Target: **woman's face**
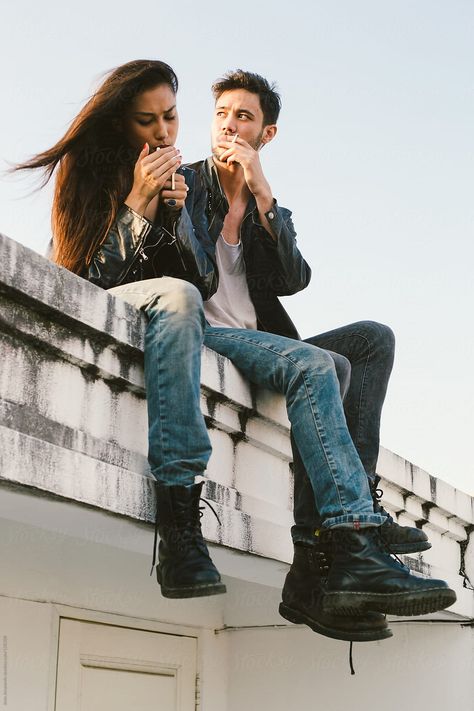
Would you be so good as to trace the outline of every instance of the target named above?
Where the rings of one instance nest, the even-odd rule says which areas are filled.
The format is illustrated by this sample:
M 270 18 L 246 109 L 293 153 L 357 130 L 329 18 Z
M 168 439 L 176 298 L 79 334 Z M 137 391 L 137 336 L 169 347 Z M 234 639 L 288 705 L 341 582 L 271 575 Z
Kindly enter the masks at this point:
M 177 137 L 179 122 L 176 106 L 176 97 L 170 86 L 166 84 L 162 84 L 138 94 L 127 111 L 123 121 L 123 126 L 126 137 L 131 146 L 141 151 L 146 141 L 150 145 L 150 152 L 158 147 L 173 146 Z

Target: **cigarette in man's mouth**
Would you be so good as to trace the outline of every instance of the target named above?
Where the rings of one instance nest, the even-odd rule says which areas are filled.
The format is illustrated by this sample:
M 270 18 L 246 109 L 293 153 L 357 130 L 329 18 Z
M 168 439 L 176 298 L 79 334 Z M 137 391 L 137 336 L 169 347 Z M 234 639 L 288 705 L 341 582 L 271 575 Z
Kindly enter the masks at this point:
M 237 132 L 232 139 L 232 141 L 230 142 L 235 143 L 237 139 L 239 136 L 239 135 Z

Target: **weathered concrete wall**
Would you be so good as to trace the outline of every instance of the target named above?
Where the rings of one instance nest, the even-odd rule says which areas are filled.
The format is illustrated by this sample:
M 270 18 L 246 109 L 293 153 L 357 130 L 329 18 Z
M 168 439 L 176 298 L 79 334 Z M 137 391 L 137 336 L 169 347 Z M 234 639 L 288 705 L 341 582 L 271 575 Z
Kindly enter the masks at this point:
M 404 523 L 415 523 L 427 529 L 434 548 L 405 560 L 421 573 L 447 578 L 458 594 L 458 603 L 447 611 L 418 621 L 393 620 L 394 640 L 356 647 L 357 678 L 348 677 L 347 646 L 285 622 L 277 613 L 281 587 L 291 558 L 292 485 L 288 423 L 282 397 L 250 388 L 230 362 L 205 349 L 203 353 L 202 402 L 214 449 L 208 472 L 207 497 L 215 502 L 223 527 L 211 516 L 204 516 L 204 531 L 211 543 L 212 555 L 227 583 L 228 595 L 175 602 L 161 598 L 154 578 L 149 577 L 155 493 L 146 462 L 147 439 L 146 404 L 142 370 L 144 319 L 135 309 L 0 235 L 0 634 L 8 653 L 8 710 L 54 711 L 60 618 L 67 617 L 194 636 L 199 640 L 200 708 L 206 711 L 230 711 L 235 708 L 260 709 L 263 703 L 276 711 L 295 702 L 302 707 L 371 708 L 374 693 L 388 711 L 399 709 L 399 694 L 384 695 L 396 678 L 407 698 L 434 711 L 446 707 L 448 679 L 455 690 L 449 698 L 466 710 L 474 690 L 472 675 L 474 595 L 458 572 L 462 566 L 474 581 L 474 548 L 468 537 L 474 523 L 473 499 L 384 449 L 381 453 L 378 472 L 383 476 L 384 504 Z
M 10 482 L 143 521 L 153 521 L 154 493 L 146 462 L 146 405 L 142 370 L 144 317 L 132 307 L 2 235 L 0 242 L 0 362 L 0 476 L 4 485 Z M 288 530 L 291 524 L 292 490 L 288 425 L 283 398 L 264 390 L 252 390 L 229 361 L 204 348 L 202 380 L 202 406 L 209 426 L 214 449 L 208 472 L 207 496 L 218 504 L 223 527 L 219 527 L 212 517 L 205 517 L 205 532 L 210 540 L 237 549 L 285 561 L 290 560 L 291 548 Z M 412 558 L 411 565 L 424 573 L 443 573 L 459 592 L 462 614 L 472 617 L 472 596 L 467 593 L 458 574 L 462 550 L 474 521 L 473 499 L 389 452 L 382 449 L 378 471 L 384 478 L 385 504 L 405 522 L 426 526 L 434 545 L 431 551 Z M 472 544 L 465 551 L 465 567 L 472 573 Z
M 144 317 L 130 306 L 7 239 L 2 239 L 1 291 L 2 353 L 0 438 L 4 455 L 1 465 L 2 478 L 144 520 L 153 519 L 153 493 L 147 473 L 146 450 L 146 409 L 142 368 Z M 207 492 L 223 505 L 224 527 L 208 534 L 228 545 L 276 554 L 281 525 L 280 510 L 288 505 L 291 487 L 288 475 L 289 448 L 283 404 L 264 395 L 258 398 L 262 416 L 248 417 L 257 404 L 247 385 L 230 363 L 205 350 L 203 362 L 203 408 L 212 431 L 214 457 L 208 472 L 215 483 Z M 262 501 L 264 515 L 279 525 L 267 535 L 261 528 L 254 500 L 265 486 L 266 494 Z M 255 518 L 252 528 L 249 522 L 251 514 Z M 284 523 L 290 520 L 287 512 Z

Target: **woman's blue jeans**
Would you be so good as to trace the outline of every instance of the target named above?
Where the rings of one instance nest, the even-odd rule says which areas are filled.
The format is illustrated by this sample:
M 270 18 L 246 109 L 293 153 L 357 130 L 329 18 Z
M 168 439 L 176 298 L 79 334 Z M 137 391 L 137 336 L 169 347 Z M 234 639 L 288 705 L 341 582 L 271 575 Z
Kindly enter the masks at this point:
M 145 336 L 145 378 L 147 398 L 149 431 L 148 435 L 149 445 L 148 458 L 151 471 L 158 481 L 168 485 L 193 484 L 195 475 L 203 473 L 211 454 L 211 445 L 200 406 L 201 353 L 206 322 L 204 316 L 201 296 L 197 288 L 188 282 L 170 277 L 139 281 L 112 288 L 108 292 L 130 303 L 144 312 L 148 320 Z
M 323 527 L 380 525 L 385 520 L 383 516 L 374 513 L 365 471 L 347 428 L 333 358 L 323 349 L 298 341 L 260 331 L 209 327 L 205 322 L 200 294 L 192 284 L 168 277 L 118 286 L 109 291 L 142 309 L 149 319 L 145 337 L 145 370 L 149 423 L 149 460 L 152 473 L 162 484 L 193 484 L 195 475 L 203 473 L 212 450 L 200 406 L 200 360 L 202 344 L 229 358 L 250 382 L 284 394 L 295 441 L 311 486 L 307 493 Z

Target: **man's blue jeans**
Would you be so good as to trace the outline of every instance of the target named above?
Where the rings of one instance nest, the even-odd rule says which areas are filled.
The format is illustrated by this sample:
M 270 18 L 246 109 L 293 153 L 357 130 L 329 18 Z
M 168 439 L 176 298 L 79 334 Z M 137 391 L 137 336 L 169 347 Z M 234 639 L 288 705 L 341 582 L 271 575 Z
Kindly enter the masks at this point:
M 386 519 L 374 513 L 366 475 L 347 428 L 333 358 L 324 350 L 302 342 L 259 331 L 228 328 L 213 328 L 205 324 L 201 298 L 196 288 L 189 283 L 168 277 L 123 285 L 109 291 L 132 303 L 146 313 L 148 320 L 145 342 L 145 372 L 149 419 L 149 459 L 152 472 L 159 481 L 166 484 L 193 484 L 195 474 L 203 473 L 210 454 L 210 444 L 204 420 L 199 405 L 201 347 L 203 342 L 215 351 L 231 359 L 250 382 L 284 394 L 294 437 L 311 486 L 307 493 L 319 515 L 322 527 L 380 525 Z
M 348 428 L 369 480 L 373 480 L 375 475 L 380 443 L 380 418 L 394 359 L 395 338 L 393 332 L 388 326 L 372 321 L 361 321 L 306 339 L 306 342 L 328 351 L 334 359 Z M 311 499 L 311 485 L 293 436 L 292 439 L 295 484 L 294 489 L 294 512 L 295 524 L 292 529 L 293 540 L 311 540 L 314 532 L 320 525 L 320 519 Z

